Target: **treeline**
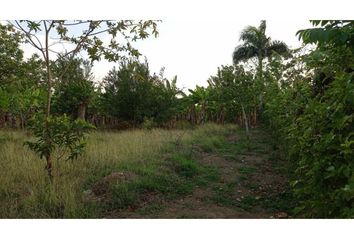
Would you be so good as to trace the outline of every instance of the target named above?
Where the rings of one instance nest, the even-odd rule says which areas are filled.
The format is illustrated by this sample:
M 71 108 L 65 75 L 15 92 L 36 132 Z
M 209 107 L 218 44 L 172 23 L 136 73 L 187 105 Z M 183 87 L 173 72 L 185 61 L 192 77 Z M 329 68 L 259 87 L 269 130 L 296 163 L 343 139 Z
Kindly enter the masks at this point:
M 165 123 L 176 115 L 179 95 L 183 93 L 176 86 L 177 76 L 171 80 L 164 78 L 162 69 L 159 75 L 150 73 L 147 61 L 141 62 L 134 60 L 122 60 L 116 67 L 109 71 L 106 77 L 99 83 L 95 83 L 92 71 L 92 63 L 79 58 L 64 57 L 51 64 L 53 78 L 57 80 L 52 88 L 52 115 L 68 115 L 73 119 L 82 118 L 99 127 L 110 127 L 114 128 L 138 126 L 147 119 L 152 120 L 158 124 Z M 7 26 L 0 25 L 1 32 L 0 41 L 1 54 L 0 59 L 0 127 L 24 128 L 33 114 L 45 106 L 47 86 L 45 81 L 46 73 L 43 60 L 37 55 L 33 55 L 30 59 L 24 59 L 20 44 L 23 40 L 19 33 L 12 30 Z M 64 66 L 69 66 L 63 75 L 59 75 Z
M 52 94 L 51 99 L 51 115 L 56 116 L 66 115 L 73 119 L 83 119 L 99 128 L 109 128 L 120 129 L 145 126 L 175 127 L 179 121 L 188 121 L 193 124 L 210 121 L 224 122 L 226 111 L 222 106 L 216 105 L 212 108 L 205 101 L 207 96 L 206 89 L 198 87 L 194 90 L 190 90 L 189 97 L 177 86 L 177 76 L 168 80 L 164 76 L 164 68 L 157 74 L 150 71 L 148 61 L 139 61 L 135 58 L 121 59 L 114 68 L 110 70 L 101 81 L 95 83 L 91 62 L 77 57 L 66 56 L 62 53 L 55 61 L 51 61 L 50 68 L 54 83 L 51 87 Z M 24 58 L 20 45 L 24 40 L 22 35 L 8 25 L 0 25 L 1 30 L 0 43 L 1 50 L 0 61 L 0 127 L 19 128 L 25 128 L 34 114 L 39 111 L 43 111 L 47 101 L 47 71 L 45 67 L 45 62 L 40 56 L 35 54 L 29 59 Z

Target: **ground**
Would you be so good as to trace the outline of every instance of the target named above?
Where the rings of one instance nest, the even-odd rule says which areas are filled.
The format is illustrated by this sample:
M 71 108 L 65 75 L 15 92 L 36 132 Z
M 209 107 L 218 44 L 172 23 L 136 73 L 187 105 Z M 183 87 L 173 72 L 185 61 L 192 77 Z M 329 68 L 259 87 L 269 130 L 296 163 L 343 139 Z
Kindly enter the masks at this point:
M 30 133 L 18 131 L 0 131 L 0 166 L 2 170 L 0 177 L 0 218 L 286 218 L 293 217 L 291 211 L 294 206 L 288 186 L 288 163 L 282 158 L 270 133 L 261 128 L 252 129 L 248 137 L 244 130 L 234 125 L 203 124 L 199 126 L 188 126 L 176 130 L 158 129 L 146 130 L 140 129 L 117 132 L 111 131 L 94 131 L 87 138 L 88 143 L 84 154 L 74 161 L 55 160 L 53 166 L 54 182 L 50 182 L 44 168 L 45 162 L 23 145 L 23 141 L 31 137 Z
M 290 209 L 287 201 L 288 187 L 288 180 L 286 176 L 286 163 L 279 159 L 278 152 L 271 147 L 269 134 L 259 128 L 251 131 L 249 138 L 249 145 L 245 144 L 247 137 L 239 131 L 226 134 L 222 136 L 226 140 L 226 144 L 218 146 L 214 149 L 209 149 L 208 145 L 203 146 L 203 142 L 194 144 L 191 147 L 195 155 L 195 159 L 200 165 L 208 167 L 216 168 L 220 175 L 217 181 L 211 181 L 204 185 L 195 187 L 191 193 L 185 196 L 172 199 L 166 199 L 156 194 L 146 193 L 149 195 L 137 205 L 133 207 L 129 206 L 125 209 L 109 211 L 104 217 L 109 218 L 286 218 L 290 217 Z

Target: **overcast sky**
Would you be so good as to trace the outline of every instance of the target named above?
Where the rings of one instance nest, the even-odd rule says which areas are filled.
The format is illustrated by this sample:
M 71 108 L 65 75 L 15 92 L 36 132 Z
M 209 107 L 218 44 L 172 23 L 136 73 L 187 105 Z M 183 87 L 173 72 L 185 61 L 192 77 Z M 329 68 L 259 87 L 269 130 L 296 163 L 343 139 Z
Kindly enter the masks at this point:
M 183 89 L 193 88 L 197 85 L 206 86 L 208 77 L 215 74 L 219 65 L 232 64 L 232 53 L 235 47 L 239 44 L 239 35 L 243 28 L 249 25 L 259 26 L 261 18 L 252 20 L 229 20 L 190 20 L 186 21 L 180 20 L 165 20 L 158 24 L 159 36 L 156 38 L 152 37 L 140 42 L 135 45 L 143 55 L 147 56 L 151 72 L 159 72 L 161 67 L 165 67 L 165 77 L 170 79 L 176 74 L 178 78 L 177 85 Z M 311 25 L 308 20 L 295 19 L 293 20 L 267 20 L 267 27 L 266 34 L 274 40 L 282 40 L 291 47 L 299 47 L 301 44 L 295 35 L 298 30 L 311 27 Z M 93 69 L 96 81 L 100 81 L 115 64 L 106 61 L 96 62 Z M 30 56 L 34 51 L 28 47 L 24 47 L 25 52 L 25 56 Z

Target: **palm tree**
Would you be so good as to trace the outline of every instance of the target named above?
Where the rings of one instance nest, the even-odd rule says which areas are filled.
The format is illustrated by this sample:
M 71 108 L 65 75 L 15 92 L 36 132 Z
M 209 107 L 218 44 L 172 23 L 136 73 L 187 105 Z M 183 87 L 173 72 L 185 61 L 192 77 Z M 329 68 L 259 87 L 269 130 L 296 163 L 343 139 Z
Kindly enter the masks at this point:
M 284 42 L 275 40 L 274 42 L 271 38 L 266 36 L 265 32 L 266 30 L 266 21 L 262 20 L 260 25 L 258 28 L 253 26 L 248 26 L 241 32 L 240 39 L 243 43 L 235 48 L 233 55 L 233 62 L 236 66 L 240 62 L 249 60 L 255 58 L 258 60 L 258 78 L 262 87 L 264 85 L 263 76 L 263 60 L 266 58 L 270 58 L 275 53 L 282 55 L 288 54 L 289 50 L 287 46 Z M 259 97 L 260 103 L 259 108 L 261 112 L 262 110 L 263 101 L 262 92 Z
M 266 27 L 266 22 L 267 21 L 263 20 L 258 28 L 253 26 L 249 26 L 244 29 L 241 33 L 240 40 L 243 41 L 243 44 L 236 47 L 233 53 L 233 62 L 236 66 L 240 62 L 249 60 L 253 58 L 257 58 L 258 62 L 258 73 L 259 79 L 262 83 L 262 77 L 263 61 L 265 58 L 269 58 L 275 53 L 282 54 L 286 54 L 290 52 L 287 46 L 284 42 L 275 40 L 276 41 L 272 41 L 270 37 L 267 37 L 265 33 Z

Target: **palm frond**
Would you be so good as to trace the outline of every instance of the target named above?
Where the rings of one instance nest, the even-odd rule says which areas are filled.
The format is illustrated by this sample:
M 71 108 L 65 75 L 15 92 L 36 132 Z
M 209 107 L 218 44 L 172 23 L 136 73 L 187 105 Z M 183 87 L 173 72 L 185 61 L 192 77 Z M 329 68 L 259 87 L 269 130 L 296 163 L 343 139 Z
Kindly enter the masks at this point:
M 265 35 L 266 27 L 266 21 L 264 20 L 262 20 L 260 26 L 259 27 L 259 31 L 264 35 Z
M 240 41 L 244 41 L 246 43 L 254 45 L 257 45 L 258 41 L 259 31 L 256 27 L 252 26 L 247 26 L 240 34 Z
M 290 51 L 288 47 L 284 42 L 275 40 L 276 41 L 272 41 L 268 47 L 267 47 L 265 56 L 268 57 L 269 57 L 275 52 L 279 54 L 284 56 L 290 53 Z
M 243 45 L 236 47 L 233 53 L 232 59 L 233 57 L 233 62 L 235 65 L 242 61 L 246 61 L 251 58 L 254 57 L 256 57 L 258 53 L 257 49 L 253 46 L 248 45 Z

